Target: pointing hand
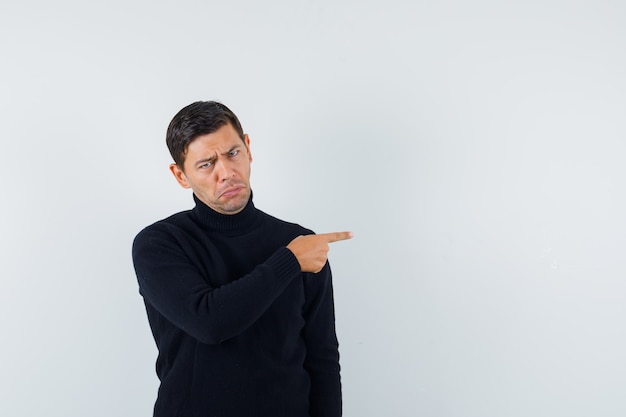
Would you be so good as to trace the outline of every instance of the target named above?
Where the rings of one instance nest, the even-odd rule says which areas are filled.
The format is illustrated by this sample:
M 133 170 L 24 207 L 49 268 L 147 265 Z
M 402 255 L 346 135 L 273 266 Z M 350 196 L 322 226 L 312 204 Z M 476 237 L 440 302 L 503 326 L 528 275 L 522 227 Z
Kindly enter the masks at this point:
M 299 236 L 294 239 L 287 245 L 287 249 L 291 250 L 300 264 L 302 272 L 311 272 L 316 273 L 320 271 L 326 263 L 329 249 L 329 243 L 345 240 L 349 239 L 353 237 L 353 232 L 338 232 L 322 234 L 307 235 Z

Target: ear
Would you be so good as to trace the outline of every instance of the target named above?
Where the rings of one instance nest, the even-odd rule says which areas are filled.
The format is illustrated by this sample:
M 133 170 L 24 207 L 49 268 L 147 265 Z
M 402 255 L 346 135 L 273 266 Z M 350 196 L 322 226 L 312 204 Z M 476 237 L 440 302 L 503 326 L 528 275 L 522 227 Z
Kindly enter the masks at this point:
M 177 181 L 181 186 L 182 187 L 187 189 L 192 187 L 190 185 L 188 182 L 184 172 L 177 164 L 173 163 L 169 165 L 169 168 L 172 173 Z
M 247 151 L 249 157 L 249 161 L 252 162 L 253 160 L 250 148 L 250 139 L 248 135 L 249 134 L 244 134 L 244 141 Z

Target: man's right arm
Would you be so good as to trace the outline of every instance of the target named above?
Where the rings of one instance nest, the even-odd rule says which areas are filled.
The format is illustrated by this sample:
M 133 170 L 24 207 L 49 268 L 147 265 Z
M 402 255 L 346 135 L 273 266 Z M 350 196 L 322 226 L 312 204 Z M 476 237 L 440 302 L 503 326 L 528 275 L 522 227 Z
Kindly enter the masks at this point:
M 178 241 L 169 232 L 156 228 L 147 228 L 136 237 L 133 246 L 133 261 L 141 293 L 145 300 L 169 321 L 205 344 L 217 344 L 240 334 L 256 321 L 265 312 L 291 281 L 303 272 L 319 272 L 326 263 L 329 243 L 351 238 L 352 234 L 348 232 L 298 236 L 285 247 L 279 248 L 264 262 L 256 267 L 249 273 L 233 281 L 227 277 L 217 278 L 226 284 L 213 288 L 207 283 L 197 266 L 192 263 Z M 217 263 L 214 272 L 220 274 Z

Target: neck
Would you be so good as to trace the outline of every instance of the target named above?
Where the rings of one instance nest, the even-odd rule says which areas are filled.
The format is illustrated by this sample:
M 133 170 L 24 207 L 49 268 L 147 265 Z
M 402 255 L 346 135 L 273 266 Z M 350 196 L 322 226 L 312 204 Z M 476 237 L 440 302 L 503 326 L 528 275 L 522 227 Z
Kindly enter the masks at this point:
M 231 234 L 236 234 L 247 231 L 254 224 L 258 217 L 258 212 L 254 206 L 251 194 L 245 207 L 239 212 L 235 214 L 223 214 L 216 211 L 211 208 L 204 203 L 194 194 L 193 197 L 196 205 L 193 211 L 199 221 L 207 228 L 216 231 Z

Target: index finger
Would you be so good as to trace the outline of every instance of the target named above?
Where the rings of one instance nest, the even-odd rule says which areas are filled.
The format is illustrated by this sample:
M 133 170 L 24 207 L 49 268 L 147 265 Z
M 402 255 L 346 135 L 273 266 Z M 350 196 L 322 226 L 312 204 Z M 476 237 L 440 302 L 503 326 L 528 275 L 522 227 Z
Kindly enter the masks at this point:
M 337 232 L 327 233 L 316 235 L 325 238 L 326 242 L 330 243 L 339 241 L 344 240 L 350 239 L 355 235 L 350 231 L 346 231 L 342 232 Z

